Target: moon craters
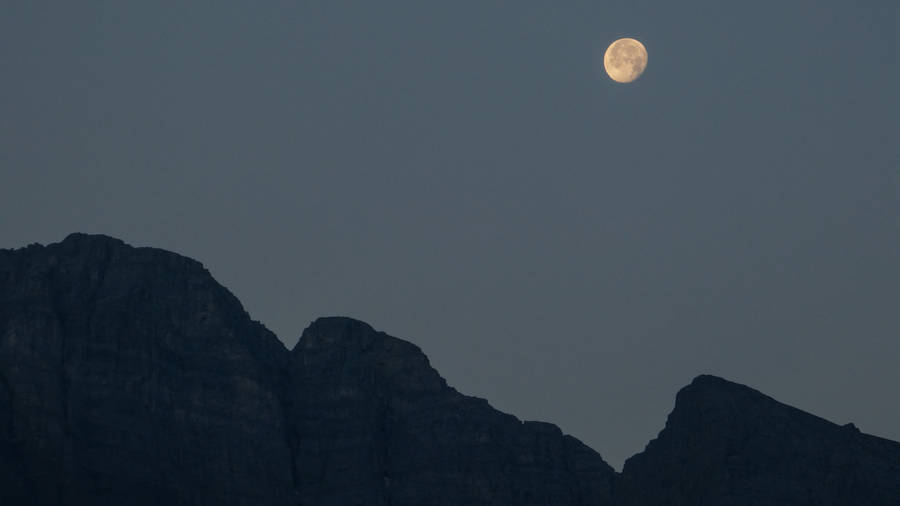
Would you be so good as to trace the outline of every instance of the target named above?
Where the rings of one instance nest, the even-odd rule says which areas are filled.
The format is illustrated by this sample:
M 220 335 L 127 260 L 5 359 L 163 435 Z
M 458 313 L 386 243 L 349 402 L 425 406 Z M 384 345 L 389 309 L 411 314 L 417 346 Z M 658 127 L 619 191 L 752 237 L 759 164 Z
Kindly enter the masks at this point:
M 613 42 L 607 49 L 604 55 L 604 67 L 610 78 L 619 83 L 629 83 L 638 78 L 644 71 L 647 65 L 648 57 L 647 51 L 641 42 L 632 38 L 622 38 Z

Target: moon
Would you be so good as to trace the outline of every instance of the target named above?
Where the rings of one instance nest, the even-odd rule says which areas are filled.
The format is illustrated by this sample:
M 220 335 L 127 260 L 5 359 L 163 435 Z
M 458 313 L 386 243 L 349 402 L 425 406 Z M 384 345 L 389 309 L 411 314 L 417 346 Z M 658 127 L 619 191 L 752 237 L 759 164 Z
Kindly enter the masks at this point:
M 643 44 L 634 38 L 622 38 L 613 42 L 607 49 L 604 55 L 604 67 L 610 78 L 619 83 L 629 83 L 637 79 L 645 70 L 648 60 L 648 53 Z

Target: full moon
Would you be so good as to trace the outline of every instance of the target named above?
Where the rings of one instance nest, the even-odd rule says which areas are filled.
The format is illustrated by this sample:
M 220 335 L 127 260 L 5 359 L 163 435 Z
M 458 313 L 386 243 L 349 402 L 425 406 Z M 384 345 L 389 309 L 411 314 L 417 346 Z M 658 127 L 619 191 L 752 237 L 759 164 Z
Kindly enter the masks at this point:
M 604 55 L 604 67 L 610 78 L 619 83 L 629 83 L 637 79 L 646 68 L 648 60 L 648 53 L 643 44 L 637 40 L 630 38 L 622 38 L 613 42 L 607 49 Z

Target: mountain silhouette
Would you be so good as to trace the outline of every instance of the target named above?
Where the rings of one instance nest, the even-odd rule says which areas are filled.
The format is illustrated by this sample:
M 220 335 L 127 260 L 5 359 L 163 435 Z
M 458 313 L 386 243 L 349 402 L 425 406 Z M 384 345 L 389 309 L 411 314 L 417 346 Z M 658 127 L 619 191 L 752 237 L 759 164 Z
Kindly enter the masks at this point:
M 681 391 L 663 432 L 617 474 L 595 451 L 548 423 L 523 421 L 494 409 L 483 399 L 463 395 L 447 385 L 418 347 L 345 316 L 314 320 L 290 352 L 264 326 L 252 320 L 235 297 L 194 260 L 155 248 L 135 248 L 107 236 L 74 234 L 57 244 L 0 251 L 0 505 L 101 505 L 464 505 L 645 506 L 654 505 L 900 505 L 900 444 L 831 423 L 778 402 L 750 388 L 710 376 L 700 376 Z
M 620 504 L 624 506 L 790 505 L 900 505 L 900 443 L 864 434 L 851 424 L 840 426 L 777 401 L 753 389 L 712 376 L 702 375 L 677 394 L 675 406 L 659 436 L 648 444 L 645 451 L 626 460 L 620 479 Z

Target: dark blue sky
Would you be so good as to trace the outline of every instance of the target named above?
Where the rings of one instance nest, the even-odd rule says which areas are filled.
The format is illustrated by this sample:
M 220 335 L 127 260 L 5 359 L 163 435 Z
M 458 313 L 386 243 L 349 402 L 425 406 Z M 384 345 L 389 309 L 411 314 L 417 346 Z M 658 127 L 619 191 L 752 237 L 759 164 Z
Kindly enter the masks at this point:
M 900 310 L 900 230 L 898 9 L 894 1 L 479 2 L 9 1 L 0 10 L 0 247 L 56 242 L 72 231 L 107 233 L 137 245 L 165 247 L 200 260 L 289 346 L 316 315 L 348 314 L 420 345 L 450 384 L 523 418 L 551 421 L 588 443 L 617 467 L 661 429 L 678 389 L 700 373 L 718 374 L 840 423 L 855 422 L 864 431 L 900 440 Z M 601 74 L 597 65 L 607 44 L 622 36 L 636 37 L 649 49 L 649 68 L 635 84 L 618 85 Z

